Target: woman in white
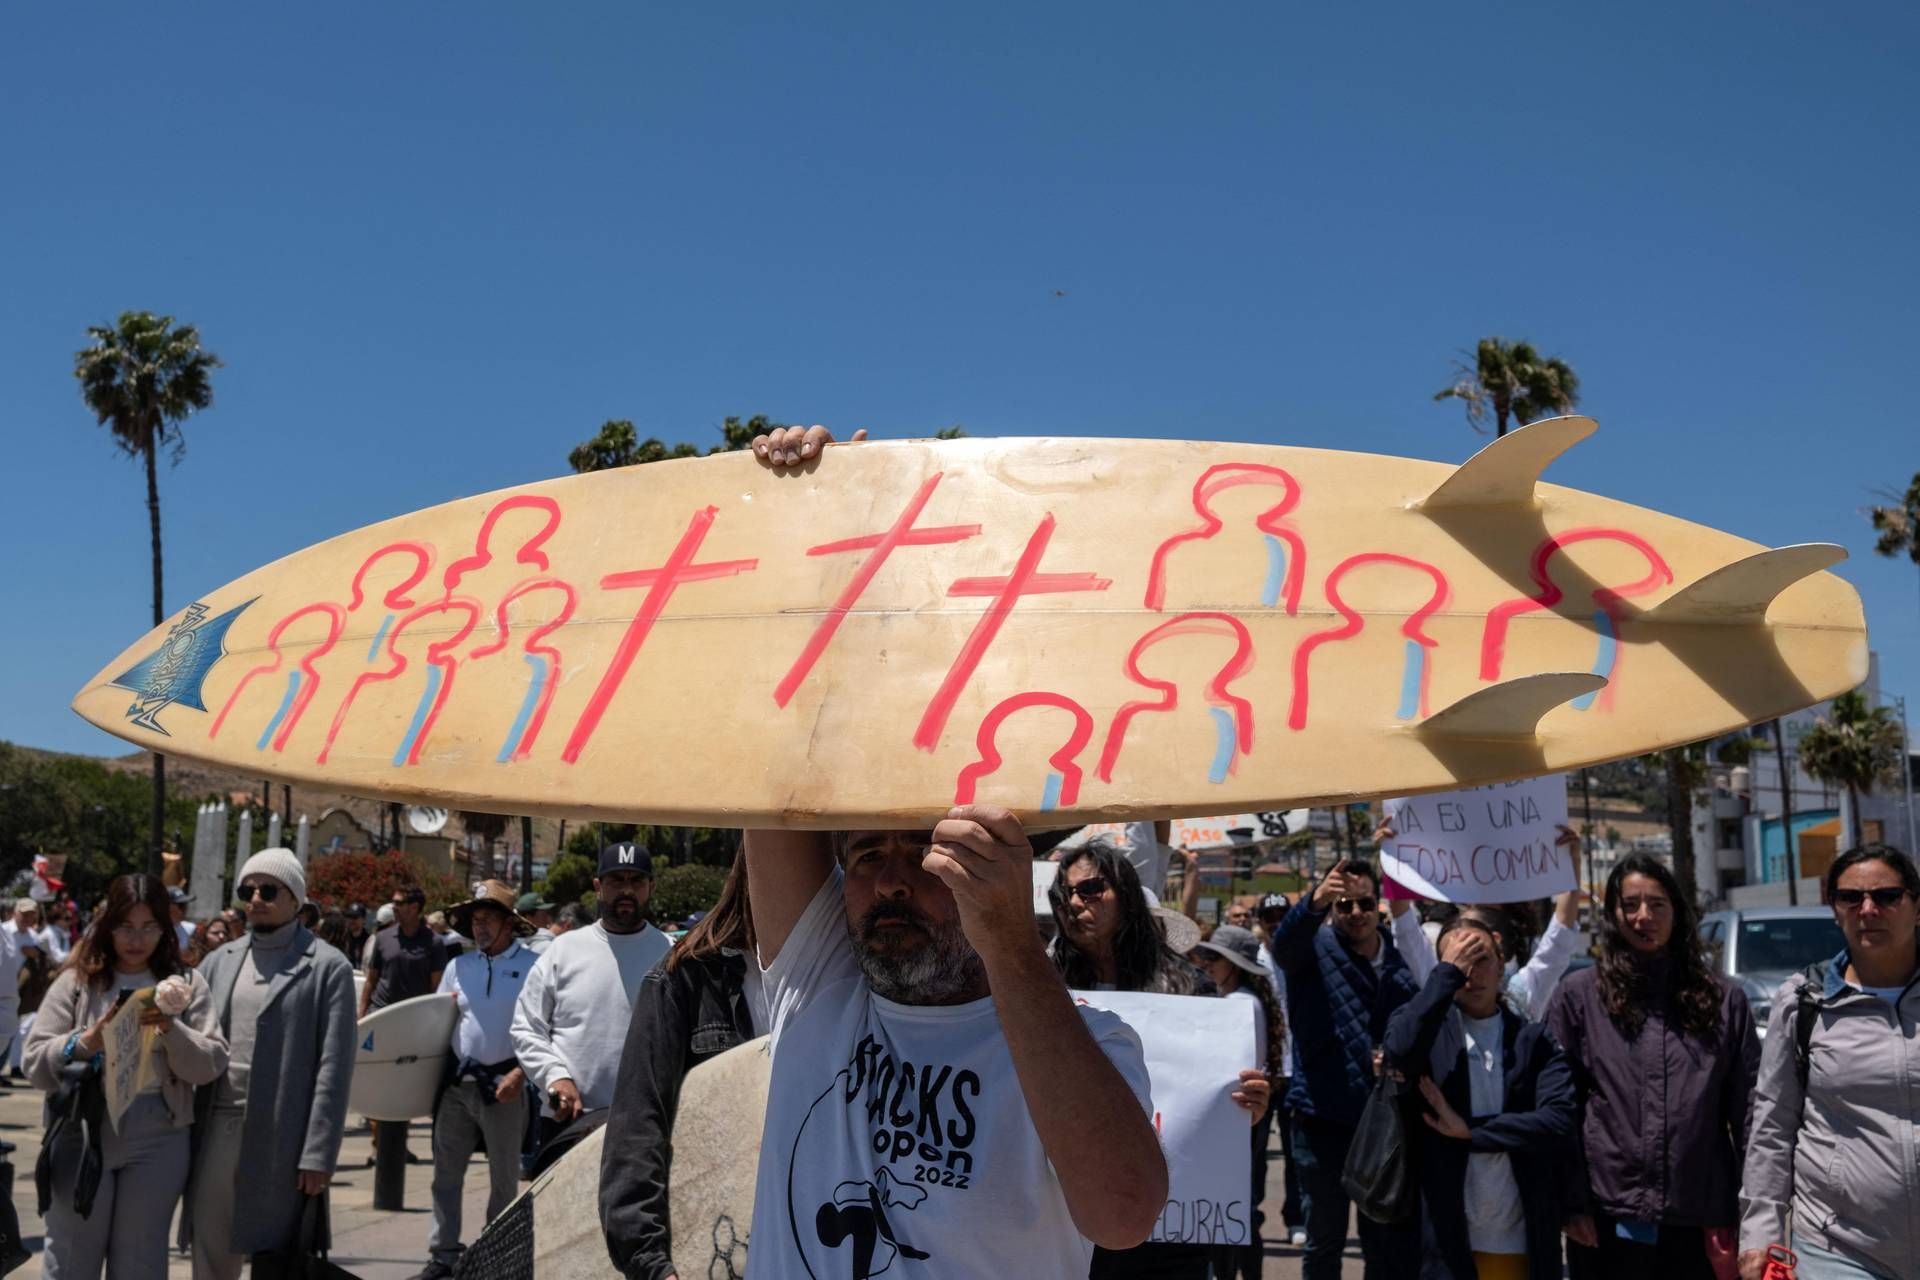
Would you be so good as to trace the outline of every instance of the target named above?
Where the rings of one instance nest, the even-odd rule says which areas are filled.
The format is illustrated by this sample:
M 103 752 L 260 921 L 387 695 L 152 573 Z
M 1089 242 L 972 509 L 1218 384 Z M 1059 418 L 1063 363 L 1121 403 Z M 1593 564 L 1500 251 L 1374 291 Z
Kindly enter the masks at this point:
M 1428 1109 L 1408 1133 L 1420 1198 L 1423 1280 L 1543 1280 L 1560 1275 L 1560 1209 L 1554 1172 L 1559 1159 L 1571 1146 L 1580 1115 L 1571 1066 L 1542 1024 L 1523 1018 L 1500 1000 L 1502 957 L 1494 933 L 1482 922 L 1462 916 L 1443 929 L 1437 943 L 1439 959 L 1418 996 L 1392 1013 L 1383 1042 L 1387 1068 L 1403 1079 L 1415 1080 Z
M 1260 961 L 1262 948 L 1258 939 L 1250 930 L 1230 925 L 1217 928 L 1209 940 L 1199 943 L 1193 954 L 1204 967 L 1220 996 L 1247 1001 L 1254 1006 L 1257 1070 L 1242 1073 L 1244 1083 L 1250 1078 L 1272 1087 L 1283 1078 L 1287 1047 L 1281 1003 Z M 1213 1248 L 1213 1273 L 1217 1280 L 1260 1280 L 1265 1248 L 1261 1234 L 1265 1214 L 1257 1207 L 1265 1200 L 1267 1169 L 1266 1153 L 1274 1118 L 1272 1109 L 1262 1107 L 1255 1114 L 1251 1143 L 1254 1211 L 1250 1239 L 1242 1245 L 1220 1245 Z
M 163 1280 L 167 1272 L 168 1229 L 188 1174 L 195 1087 L 215 1081 L 227 1067 L 228 1051 L 206 982 L 183 964 L 169 919 L 168 891 L 157 877 L 136 874 L 112 880 L 105 902 L 47 993 L 24 1050 L 30 1082 L 44 1091 L 93 1095 L 87 1106 L 107 1110 L 103 1082 L 107 1025 L 131 993 L 155 988 L 138 1019 L 143 1032 L 138 1052 L 149 1056 L 124 1113 L 85 1126 L 64 1128 L 49 1150 L 44 1276 L 51 1280 L 96 1280 L 104 1269 L 111 1280 Z

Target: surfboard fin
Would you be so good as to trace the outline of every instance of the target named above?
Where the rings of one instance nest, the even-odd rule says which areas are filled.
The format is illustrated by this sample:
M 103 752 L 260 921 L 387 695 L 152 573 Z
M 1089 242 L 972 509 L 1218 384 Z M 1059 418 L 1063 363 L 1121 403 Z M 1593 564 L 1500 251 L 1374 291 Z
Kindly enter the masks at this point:
M 1748 624 L 1761 623 L 1771 602 L 1786 588 L 1847 558 L 1847 551 L 1834 543 L 1813 543 L 1788 546 L 1760 552 L 1724 566 L 1683 587 L 1642 615 L 1644 621 L 1661 623 Z
M 1598 429 L 1594 420 L 1581 416 L 1565 416 L 1538 421 L 1518 428 L 1486 446 L 1458 468 L 1428 496 L 1413 505 L 1415 510 L 1430 511 L 1451 508 L 1533 504 L 1535 486 L 1547 465 Z
M 1595 673 L 1538 673 L 1512 679 L 1469 694 L 1413 727 L 1423 737 L 1505 740 L 1534 738 L 1540 720 L 1555 707 L 1601 689 L 1608 681 Z

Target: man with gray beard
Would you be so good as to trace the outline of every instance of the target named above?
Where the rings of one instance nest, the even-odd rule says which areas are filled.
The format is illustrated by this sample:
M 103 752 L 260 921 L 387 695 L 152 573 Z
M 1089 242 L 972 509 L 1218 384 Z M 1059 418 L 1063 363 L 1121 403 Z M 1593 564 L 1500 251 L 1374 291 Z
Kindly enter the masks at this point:
M 929 831 L 748 832 L 745 840 L 754 927 L 771 1016 L 772 1070 L 751 1237 L 755 1280 L 881 1274 L 899 1257 L 926 1264 L 917 1274 L 1085 1278 L 1094 1243 L 1120 1250 L 1146 1239 L 1165 1201 L 1168 1173 L 1152 1126 L 1145 1065 L 1138 1036 L 1113 1014 L 1076 1005 L 1044 951 L 1032 912 L 1032 850 L 1018 820 L 1004 808 L 963 805 Z

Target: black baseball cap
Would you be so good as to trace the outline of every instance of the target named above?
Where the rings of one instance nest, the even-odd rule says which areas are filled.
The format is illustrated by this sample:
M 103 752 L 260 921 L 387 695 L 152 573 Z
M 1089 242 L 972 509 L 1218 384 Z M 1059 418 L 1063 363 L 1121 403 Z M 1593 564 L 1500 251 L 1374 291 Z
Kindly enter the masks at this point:
M 1275 912 L 1284 912 L 1290 909 L 1292 903 L 1285 893 L 1273 892 L 1263 896 L 1258 905 L 1256 914 L 1262 916 Z
M 614 872 L 630 872 L 651 878 L 653 874 L 649 855 L 644 848 L 632 842 L 621 842 L 604 846 L 600 851 L 598 870 L 602 875 Z

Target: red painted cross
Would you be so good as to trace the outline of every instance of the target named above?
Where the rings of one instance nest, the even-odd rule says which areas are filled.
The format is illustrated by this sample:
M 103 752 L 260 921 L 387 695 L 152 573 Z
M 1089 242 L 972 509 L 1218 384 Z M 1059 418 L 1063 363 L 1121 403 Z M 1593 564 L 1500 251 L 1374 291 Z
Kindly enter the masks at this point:
M 979 534 L 981 525 L 955 525 L 916 529 L 914 525 L 944 473 L 934 473 L 921 486 L 892 526 L 883 532 L 809 547 L 808 556 L 820 556 L 867 549 L 874 552 L 863 560 L 855 574 L 814 631 L 802 651 L 774 692 L 776 704 L 785 707 L 825 650 L 843 621 L 896 547 L 931 545 L 957 542 Z
M 695 564 L 694 559 L 718 512 L 716 507 L 708 506 L 694 513 L 684 534 L 662 567 L 604 575 L 599 584 L 606 589 L 648 587 L 647 593 L 565 745 L 561 758 L 568 764 L 576 763 L 650 632 L 676 590 L 681 584 L 734 576 L 757 569 L 757 558 Z
M 1011 573 L 1003 577 L 958 579 L 948 589 L 948 597 L 991 596 L 991 602 L 953 662 L 944 681 L 930 701 L 913 738 L 914 746 L 932 752 L 959 697 L 1021 595 L 1106 590 L 1111 581 L 1090 573 L 1044 574 L 1037 571 L 1056 524 L 1051 512 L 1040 521 Z

